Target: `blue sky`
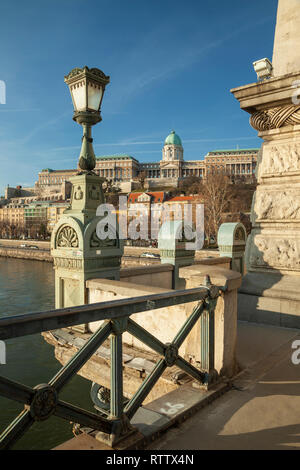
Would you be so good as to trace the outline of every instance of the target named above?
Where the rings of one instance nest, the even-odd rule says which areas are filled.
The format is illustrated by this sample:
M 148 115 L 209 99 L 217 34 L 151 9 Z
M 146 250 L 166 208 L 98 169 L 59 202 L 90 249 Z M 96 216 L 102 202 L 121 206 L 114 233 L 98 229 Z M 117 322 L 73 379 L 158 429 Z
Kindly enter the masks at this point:
M 2 0 L 0 8 L 0 79 L 6 82 L 6 104 L 0 104 L 0 195 L 7 185 L 32 185 L 37 178 L 38 171 L 48 167 L 56 169 L 75 168 L 81 144 L 81 127 L 72 121 L 72 101 L 63 77 L 74 67 L 98 67 L 111 77 L 102 104 L 102 122 L 93 128 L 95 155 L 124 153 L 132 155 L 141 161 L 160 161 L 163 141 L 173 128 L 182 137 L 185 160 L 202 159 L 207 152 L 215 149 L 260 147 L 260 140 L 249 124 L 249 115 L 241 110 L 229 89 L 257 81 L 252 65 L 252 61 L 265 57 L 272 59 L 273 42 L 276 18 L 277 0 L 217 0 L 213 1 L 193 0 L 25 0 Z

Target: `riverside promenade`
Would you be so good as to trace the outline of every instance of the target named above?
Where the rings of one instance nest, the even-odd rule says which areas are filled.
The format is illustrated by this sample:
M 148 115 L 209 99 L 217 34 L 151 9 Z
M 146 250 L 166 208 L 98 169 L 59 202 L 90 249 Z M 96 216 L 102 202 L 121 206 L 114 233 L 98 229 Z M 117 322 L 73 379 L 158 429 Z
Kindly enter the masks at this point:
M 25 259 L 49 262 L 53 263 L 53 258 L 50 252 L 50 241 L 28 240 L 22 240 L 0 239 L 0 257 L 10 258 Z M 145 252 L 150 252 L 155 254 L 159 254 L 159 249 L 150 247 L 138 247 L 124 246 L 124 253 L 122 263 L 123 266 L 135 264 L 138 265 L 151 265 L 159 263 L 157 259 L 145 258 L 140 258 L 140 255 Z M 195 258 L 197 261 L 207 257 L 212 258 L 219 257 L 219 251 L 214 249 L 196 251 Z M 33 244 L 37 249 L 30 248 Z M 23 246 L 25 243 L 26 247 Z
M 0 239 L 0 257 L 9 258 L 24 259 L 40 261 L 53 262 L 53 259 L 50 253 L 50 241 L 30 240 Z

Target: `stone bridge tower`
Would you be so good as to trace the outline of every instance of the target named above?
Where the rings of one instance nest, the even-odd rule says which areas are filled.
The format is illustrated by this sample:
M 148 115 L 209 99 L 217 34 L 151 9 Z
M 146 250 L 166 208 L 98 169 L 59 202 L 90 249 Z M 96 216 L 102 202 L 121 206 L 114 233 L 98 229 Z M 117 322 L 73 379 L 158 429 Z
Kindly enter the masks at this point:
M 252 220 L 253 228 L 247 242 L 246 259 L 248 273 L 244 278 L 239 297 L 239 313 L 242 319 L 267 322 L 283 326 L 300 327 L 300 297 L 299 292 L 300 270 L 300 57 L 300 0 L 279 0 L 273 55 L 273 72 L 271 77 L 262 81 L 231 90 L 240 103 L 241 108 L 251 114 L 250 123 L 263 141 L 258 160 L 257 172 L 258 186 L 252 205 Z

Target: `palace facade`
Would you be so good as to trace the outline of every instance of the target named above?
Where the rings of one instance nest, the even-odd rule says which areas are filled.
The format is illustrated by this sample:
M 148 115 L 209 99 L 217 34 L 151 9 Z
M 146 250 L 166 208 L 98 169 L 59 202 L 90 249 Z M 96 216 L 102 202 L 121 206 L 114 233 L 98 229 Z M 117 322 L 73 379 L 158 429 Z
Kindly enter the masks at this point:
M 149 162 L 145 163 L 141 162 L 129 155 L 109 155 L 97 157 L 95 171 L 99 176 L 116 183 L 129 183 L 139 179 L 143 176 L 147 183 L 149 188 L 159 186 L 177 186 L 179 181 L 190 176 L 194 176 L 204 178 L 211 172 L 229 174 L 232 180 L 241 179 L 247 182 L 253 182 L 255 179 L 255 171 L 257 160 L 257 156 L 259 149 L 250 149 L 218 150 L 209 152 L 202 160 L 196 160 L 184 161 L 184 151 L 180 137 L 173 130 L 165 140 L 162 151 L 162 159 L 158 162 Z M 45 190 L 56 187 L 58 189 L 61 185 L 65 186 L 69 179 L 72 176 L 76 174 L 77 170 L 53 170 L 48 168 L 40 172 L 37 184 L 40 188 Z M 65 187 L 63 191 L 67 192 Z

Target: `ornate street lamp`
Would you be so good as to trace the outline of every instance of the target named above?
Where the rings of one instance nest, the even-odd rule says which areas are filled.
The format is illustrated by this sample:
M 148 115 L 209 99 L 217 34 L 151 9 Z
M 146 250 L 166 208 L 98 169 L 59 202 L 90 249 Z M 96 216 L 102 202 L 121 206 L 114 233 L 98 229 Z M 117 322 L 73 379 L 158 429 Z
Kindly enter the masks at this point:
M 80 153 L 78 166 L 82 173 L 93 173 L 96 163 L 95 156 L 92 144 L 93 140 L 91 136 L 91 127 L 102 120 L 100 112 L 101 105 L 106 85 L 110 82 L 110 77 L 105 75 L 102 71 L 96 68 L 89 68 L 86 66 L 82 68 L 75 68 L 65 77 L 65 81 L 69 87 L 74 107 L 74 111 L 73 120 L 83 126 L 83 130 L 82 145 Z

